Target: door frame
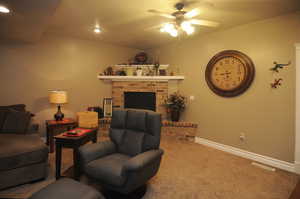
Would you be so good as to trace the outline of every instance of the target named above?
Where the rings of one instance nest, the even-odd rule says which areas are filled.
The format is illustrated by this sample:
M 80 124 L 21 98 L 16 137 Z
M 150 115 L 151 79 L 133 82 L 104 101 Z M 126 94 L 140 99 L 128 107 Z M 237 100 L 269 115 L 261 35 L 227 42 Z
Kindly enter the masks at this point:
M 299 174 L 300 174 L 300 43 L 296 43 L 295 45 L 296 53 L 296 89 L 295 116 L 295 162 L 294 160 L 295 166 L 295 172 Z

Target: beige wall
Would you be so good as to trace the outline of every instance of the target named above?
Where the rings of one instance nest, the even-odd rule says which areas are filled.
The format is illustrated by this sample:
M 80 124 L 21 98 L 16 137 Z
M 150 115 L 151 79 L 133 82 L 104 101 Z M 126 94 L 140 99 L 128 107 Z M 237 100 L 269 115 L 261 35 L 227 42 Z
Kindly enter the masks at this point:
M 44 124 L 44 119 L 52 119 L 57 107 L 49 104 L 47 97 L 48 95 L 48 89 L 67 89 L 69 96 L 69 103 L 62 108 L 67 117 L 73 117 L 75 112 L 84 110 L 91 105 L 102 105 L 102 99 L 107 96 L 111 96 L 111 85 L 97 79 L 97 74 L 103 71 L 103 69 L 112 64 L 122 63 L 136 54 L 137 50 L 129 48 L 120 47 L 104 43 L 77 39 L 68 37 L 44 35 L 40 42 L 33 44 L 14 44 L 0 43 L 0 79 L 1 83 L 0 90 L 1 95 L 0 100 L 0 105 L 5 105 L 19 103 L 25 103 L 30 111 L 36 114 L 35 120 L 41 124 L 41 133 L 45 133 Z
M 169 63 L 174 68 L 178 68 L 181 73 L 185 75 L 186 79 L 180 84 L 179 90 L 187 96 L 195 95 L 195 101 L 190 101 L 187 109 L 184 114 L 183 119 L 189 121 L 197 122 L 199 126 L 198 136 L 204 138 L 217 142 L 247 150 L 256 153 L 272 157 L 286 161 L 293 162 L 294 158 L 294 144 L 295 72 L 295 56 L 294 43 L 300 42 L 300 12 L 288 15 L 274 18 L 233 28 L 206 35 L 199 35 L 191 39 L 178 41 L 174 44 L 160 48 L 149 50 L 151 54 L 159 55 L 161 63 Z M 220 51 L 232 49 L 241 51 L 250 56 L 255 64 L 256 70 L 256 74 L 255 79 L 251 87 L 243 95 L 232 98 L 226 98 L 215 95 L 208 87 L 205 80 L 205 69 L 210 58 Z M 287 63 L 290 59 L 293 63 L 287 68 L 274 75 L 269 69 L 273 66 L 273 60 L 282 63 Z M 274 78 L 279 76 L 283 78 L 283 85 L 278 89 L 271 89 L 270 84 Z M 241 132 L 246 133 L 246 141 L 242 142 L 238 139 Z

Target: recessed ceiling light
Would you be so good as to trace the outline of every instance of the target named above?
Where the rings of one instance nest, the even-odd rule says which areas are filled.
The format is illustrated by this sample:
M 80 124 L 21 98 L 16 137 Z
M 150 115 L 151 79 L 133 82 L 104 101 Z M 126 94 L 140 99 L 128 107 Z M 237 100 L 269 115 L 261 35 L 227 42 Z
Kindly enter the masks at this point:
M 0 13 L 9 13 L 10 11 L 7 7 L 0 5 Z
M 95 27 L 97 28 L 94 28 L 94 32 L 97 34 L 99 34 L 101 31 L 99 27 Z

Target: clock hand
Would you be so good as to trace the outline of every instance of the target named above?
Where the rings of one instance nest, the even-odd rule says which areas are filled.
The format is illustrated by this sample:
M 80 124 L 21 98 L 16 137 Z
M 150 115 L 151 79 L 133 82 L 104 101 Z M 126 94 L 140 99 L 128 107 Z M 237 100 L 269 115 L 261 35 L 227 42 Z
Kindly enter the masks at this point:
M 220 73 L 220 75 L 228 75 L 232 73 L 230 72 L 226 72 L 224 73 Z

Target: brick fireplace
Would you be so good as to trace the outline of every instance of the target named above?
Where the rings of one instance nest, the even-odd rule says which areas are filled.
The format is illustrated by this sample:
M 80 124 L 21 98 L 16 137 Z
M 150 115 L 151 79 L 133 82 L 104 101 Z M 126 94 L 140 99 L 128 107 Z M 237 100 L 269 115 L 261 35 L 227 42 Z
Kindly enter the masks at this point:
M 127 92 L 148 92 L 155 93 L 155 108 L 156 112 L 158 112 L 162 114 L 163 118 L 166 118 L 166 111 L 164 105 L 163 107 L 164 101 L 167 97 L 170 90 L 169 88 L 170 86 L 167 81 L 113 81 L 112 84 L 112 89 L 113 107 L 116 108 L 124 108 L 124 93 Z

